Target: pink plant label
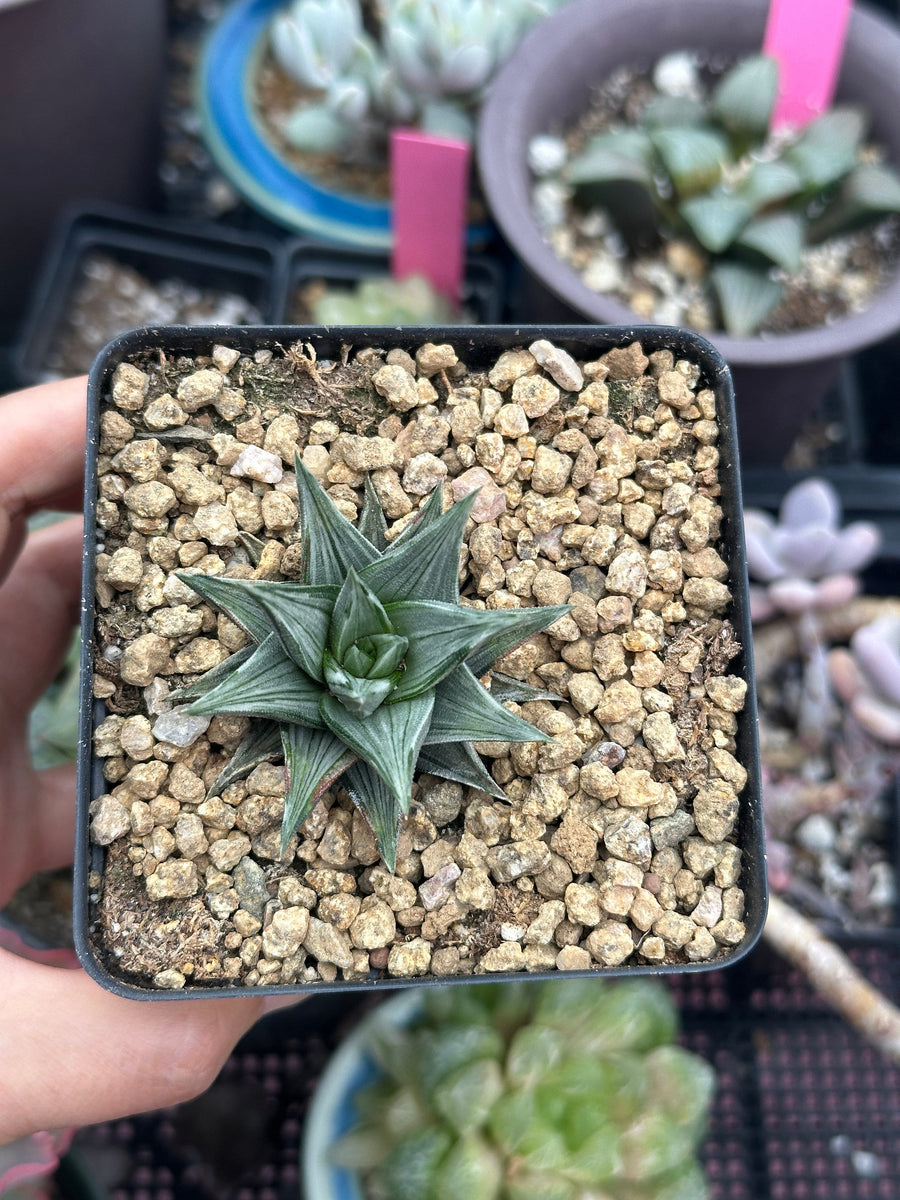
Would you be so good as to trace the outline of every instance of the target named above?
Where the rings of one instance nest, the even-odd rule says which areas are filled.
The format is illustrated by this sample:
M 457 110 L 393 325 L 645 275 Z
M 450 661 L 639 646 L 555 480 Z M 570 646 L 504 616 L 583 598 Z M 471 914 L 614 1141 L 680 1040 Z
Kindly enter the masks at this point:
M 780 68 L 780 89 L 772 120 L 773 129 L 788 125 L 802 127 L 825 110 L 831 102 L 839 74 L 852 0 L 771 0 L 764 42 L 764 52 L 778 61 Z
M 391 135 L 391 167 L 394 244 L 392 262 L 393 276 L 401 279 L 414 274 L 425 276 L 434 288 L 455 303 L 460 300 L 464 266 L 470 149 L 466 142 L 424 134 L 418 131 L 397 129 Z

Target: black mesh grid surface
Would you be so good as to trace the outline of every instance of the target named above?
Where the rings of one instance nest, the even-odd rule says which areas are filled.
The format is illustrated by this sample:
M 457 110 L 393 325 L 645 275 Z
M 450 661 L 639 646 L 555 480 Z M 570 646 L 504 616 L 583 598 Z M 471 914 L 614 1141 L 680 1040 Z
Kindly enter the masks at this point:
M 676 977 L 669 983 L 682 1014 L 682 1044 L 707 1058 L 717 1069 L 718 1088 L 703 1154 L 713 1200 L 900 1200 L 900 1073 L 817 1000 L 803 980 L 762 949 L 732 971 Z M 207 1095 L 191 1104 L 129 1120 L 91 1127 L 78 1134 L 76 1145 L 105 1172 L 120 1176 L 108 1191 L 112 1200 L 298 1200 L 298 1148 L 306 1107 L 331 1050 L 372 1002 L 325 996 L 268 1019 L 242 1042 Z M 874 945 L 854 948 L 850 955 L 866 975 L 896 999 L 900 993 L 900 967 L 894 947 Z

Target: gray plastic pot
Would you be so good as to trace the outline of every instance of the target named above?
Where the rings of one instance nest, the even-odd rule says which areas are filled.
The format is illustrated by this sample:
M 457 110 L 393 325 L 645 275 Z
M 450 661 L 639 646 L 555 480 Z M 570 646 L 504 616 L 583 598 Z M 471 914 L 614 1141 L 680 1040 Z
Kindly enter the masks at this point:
M 590 92 L 620 66 L 648 66 L 671 50 L 696 49 L 741 56 L 761 48 L 768 4 L 760 0 L 575 0 L 531 31 L 501 70 L 483 107 L 478 130 L 478 161 L 484 191 L 496 222 L 531 274 L 544 286 L 544 311 L 531 309 L 528 319 L 571 320 L 571 313 L 554 306 L 554 298 L 590 321 L 613 324 L 640 323 L 639 316 L 611 297 L 594 292 L 545 244 L 531 211 L 527 147 L 533 135 L 567 128 L 587 109 Z M 806 418 L 811 415 L 836 377 L 841 359 L 900 330 L 900 271 L 867 310 L 826 326 L 784 335 L 734 338 L 721 333 L 706 334 L 728 361 L 734 378 L 742 456 L 745 463 L 779 463 Z M 872 136 L 900 163 L 900 34 L 893 24 L 857 7 L 851 16 L 837 99 L 860 104 L 870 115 Z

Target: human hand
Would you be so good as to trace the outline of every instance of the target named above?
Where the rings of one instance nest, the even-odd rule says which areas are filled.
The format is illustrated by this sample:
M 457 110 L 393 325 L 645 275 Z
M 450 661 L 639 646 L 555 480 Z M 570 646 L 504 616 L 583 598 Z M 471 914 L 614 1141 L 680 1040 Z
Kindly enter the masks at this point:
M 39 386 L 0 399 L 0 741 L 0 908 L 31 874 L 72 862 L 75 775 L 73 766 L 34 772 L 28 749 L 28 711 L 56 675 L 79 615 L 82 519 L 72 518 L 25 536 L 27 516 L 41 509 L 80 511 L 85 444 L 85 378 Z M 177 1103 L 199 1094 L 213 1081 L 236 1040 L 268 1009 L 293 1002 L 243 998 L 172 1003 L 147 1003 L 124 1000 L 103 990 L 83 972 L 38 964 L 0 949 L 0 1145 L 40 1129 L 95 1122 Z

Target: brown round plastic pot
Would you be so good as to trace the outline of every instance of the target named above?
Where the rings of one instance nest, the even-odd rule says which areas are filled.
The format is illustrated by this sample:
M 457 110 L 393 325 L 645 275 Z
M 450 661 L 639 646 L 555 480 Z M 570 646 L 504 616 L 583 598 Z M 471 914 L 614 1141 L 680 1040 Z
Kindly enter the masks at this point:
M 566 129 L 587 109 L 591 91 L 621 66 L 648 66 L 668 52 L 693 48 L 737 57 L 760 50 L 768 7 L 765 0 L 612 0 L 576 0 L 536 27 L 521 43 L 497 77 L 481 113 L 478 134 L 478 159 L 483 188 L 495 220 L 527 268 L 551 294 L 590 321 L 613 324 L 640 323 L 641 317 L 610 296 L 593 292 L 544 240 L 532 214 L 527 149 L 533 135 Z M 841 359 L 900 330 L 900 270 L 867 310 L 828 325 L 788 334 L 735 338 L 717 332 L 707 335 L 733 369 L 743 460 L 752 463 L 780 461 L 806 418 L 814 411 L 836 376 Z M 891 23 L 857 7 L 851 17 L 836 99 L 861 105 L 871 117 L 871 136 L 900 162 L 900 69 L 900 34 Z M 546 319 L 548 314 L 531 312 L 530 318 Z

